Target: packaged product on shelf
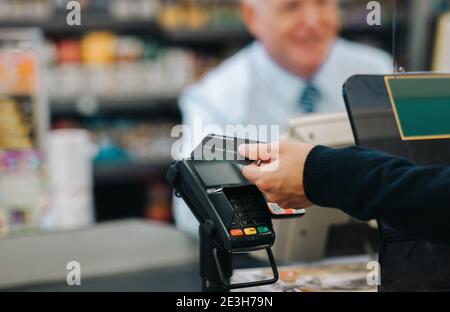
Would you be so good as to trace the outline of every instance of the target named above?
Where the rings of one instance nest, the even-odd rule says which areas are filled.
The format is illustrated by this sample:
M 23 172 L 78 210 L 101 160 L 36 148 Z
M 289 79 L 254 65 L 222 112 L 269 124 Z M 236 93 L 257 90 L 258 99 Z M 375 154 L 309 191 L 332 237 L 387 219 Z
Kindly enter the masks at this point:
M 111 32 L 101 31 L 89 33 L 82 38 L 81 43 L 82 58 L 84 63 L 89 64 L 110 64 L 114 62 L 115 58 L 115 52 L 117 36 Z
M 58 63 L 61 64 L 73 63 L 78 64 L 81 62 L 81 45 L 79 40 L 69 39 L 68 39 L 60 41 L 57 45 L 58 57 Z
M 0 232 L 5 232 L 9 230 L 17 230 L 32 229 L 38 227 L 40 218 L 45 207 L 45 199 L 46 193 L 45 189 L 44 176 L 42 169 L 42 159 L 41 155 L 38 151 L 30 150 L 20 150 L 16 151 L 0 151 L 0 220 L 0 224 L 3 223 L 3 229 L 0 227 Z
M 157 95 L 162 95 L 164 87 L 164 69 L 161 62 L 157 62 L 148 60 L 144 62 L 143 67 L 143 75 L 144 77 L 143 82 L 145 86 L 145 94 L 150 97 Z
M 64 64 L 52 70 L 50 76 L 51 76 L 50 93 L 53 97 L 65 99 L 66 98 L 73 98 L 77 96 L 82 92 L 83 92 L 86 86 L 86 81 L 83 77 L 82 69 L 79 65 L 73 64 Z
M 243 27 L 237 8 L 237 1 L 230 1 L 226 2 L 222 1 L 218 2 L 214 1 L 212 6 L 210 12 L 211 17 L 209 26 L 213 29 L 223 29 L 230 28 Z
M 202 29 L 206 27 L 210 21 L 208 12 L 206 11 L 204 7 L 197 4 L 197 1 L 189 0 L 187 3 L 186 9 L 187 21 L 187 25 L 190 29 L 195 30 Z
M 84 78 L 87 83 L 86 88 L 82 94 L 86 94 L 99 97 L 100 98 L 106 98 L 111 97 L 116 95 L 115 92 L 118 92 L 117 88 L 116 77 L 115 73 L 117 72 L 115 68 L 112 64 L 86 64 L 83 68 L 82 74 Z
M 0 21 L 5 20 L 11 21 L 12 20 L 26 20 L 43 21 L 48 20 L 53 13 L 53 5 L 51 1 L 47 0 L 0 0 Z
M 164 2 L 164 3 L 158 15 L 158 21 L 161 26 L 167 30 L 176 30 L 183 27 L 187 25 L 188 21 L 188 17 L 186 14 L 185 7 L 176 1 L 172 0 L 168 0 Z
M 36 89 L 36 55 L 30 52 L 24 51 L 20 53 L 16 53 L 13 51 L 4 49 L 0 49 L 0 93 L 14 95 L 18 95 L 34 93 Z
M 93 203 L 93 176 L 92 161 L 96 151 L 87 132 L 83 130 L 73 129 L 67 129 L 63 130 L 54 130 L 49 135 L 48 162 L 49 185 L 50 195 L 50 205 L 42 217 L 41 224 L 44 228 L 51 229 L 63 229 L 80 227 L 92 224 L 94 220 Z
M 135 97 L 143 99 L 144 98 L 148 98 L 149 93 L 147 89 L 149 87 L 148 86 L 145 80 L 146 78 L 146 69 L 145 64 L 144 62 L 140 62 L 135 64 L 136 68 L 135 79 L 135 87 L 136 93 Z
M 33 128 L 32 113 L 28 111 L 30 104 L 30 100 L 22 99 L 22 103 L 11 99 L 3 98 L 5 99 L 0 98 L 0 149 L 28 149 L 32 147 L 33 143 Z
M 136 62 L 142 59 L 144 54 L 144 45 L 143 41 L 135 37 L 131 36 L 122 36 L 117 38 L 115 50 L 115 58 L 117 62 Z
M 117 84 L 116 89 L 122 98 L 133 98 L 140 97 L 144 92 L 143 86 L 139 80 L 142 66 L 140 63 L 121 63 L 116 65 L 116 74 Z
M 167 80 L 166 81 L 170 82 L 170 87 L 177 92 L 181 91 L 181 89 L 191 82 L 194 76 L 193 58 L 191 53 L 185 51 L 181 49 L 170 49 L 162 56 L 162 62 L 165 69 L 165 73 L 169 76 L 166 76 Z
M 172 216 L 170 198 L 171 191 L 165 183 L 154 183 L 149 186 L 148 196 L 149 200 L 144 214 L 147 219 L 156 220 L 164 222 L 171 222 Z
M 136 19 L 149 20 L 153 18 L 157 15 L 160 8 L 160 1 L 152 0 L 115 0 L 113 1 L 109 1 L 108 9 L 109 13 L 114 19 L 127 21 Z

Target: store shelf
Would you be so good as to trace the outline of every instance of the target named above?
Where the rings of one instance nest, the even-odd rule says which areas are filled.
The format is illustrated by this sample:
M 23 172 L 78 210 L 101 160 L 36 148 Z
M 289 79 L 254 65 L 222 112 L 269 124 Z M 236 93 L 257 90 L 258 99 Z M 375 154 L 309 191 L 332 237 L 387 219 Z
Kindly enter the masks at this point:
M 36 27 L 41 28 L 47 37 L 58 37 L 77 36 L 93 30 L 106 30 L 121 34 L 147 35 L 158 38 L 170 44 L 179 45 L 197 45 L 222 46 L 232 44 L 244 44 L 251 41 L 253 38 L 243 27 L 229 26 L 221 28 L 202 29 L 194 30 L 185 29 L 175 30 L 163 30 L 155 20 L 140 20 L 125 21 L 115 20 L 105 15 L 83 17 L 83 22 L 81 26 L 71 26 L 67 25 L 66 20 L 61 17 L 56 17 L 48 22 L 30 21 L 10 22 L 0 21 L 0 28 L 5 27 Z M 390 31 L 391 27 L 381 27 L 369 26 L 364 24 L 360 25 L 344 25 L 342 32 L 345 35 L 362 34 L 382 34 Z
M 168 159 L 160 159 L 162 160 L 143 161 L 139 162 L 125 161 L 115 161 L 95 164 L 94 169 L 94 177 L 96 185 L 101 185 L 120 182 L 121 183 L 133 181 L 135 182 L 159 179 L 163 179 L 168 169 L 171 164 L 172 160 Z
M 50 21 L 0 21 L 0 28 L 31 27 L 37 27 L 41 29 L 47 37 L 58 37 L 77 36 L 93 30 L 106 30 L 121 34 L 146 35 L 158 38 L 172 44 L 192 44 L 225 45 L 230 42 L 246 42 L 252 39 L 251 35 L 242 27 L 228 26 L 221 28 L 191 30 L 187 29 L 173 30 L 163 30 L 155 20 L 139 20 L 123 21 L 111 19 L 109 16 L 102 15 L 83 17 L 82 26 L 69 26 L 64 18 L 60 17 L 56 17 Z
M 29 22 L 0 21 L 0 28 L 5 27 L 9 28 L 22 27 L 36 27 L 41 28 L 46 37 L 51 38 L 73 37 L 80 36 L 90 31 L 101 30 L 110 31 L 119 34 L 128 34 L 145 36 L 149 36 L 172 45 L 222 47 L 232 45 L 243 45 L 252 40 L 252 36 L 242 27 L 226 27 L 220 28 L 191 30 L 187 29 L 179 30 L 163 30 L 156 21 L 123 21 L 113 20 L 109 17 L 101 15 L 97 17 L 92 16 L 83 18 L 82 26 L 68 26 L 64 19 L 57 17 L 50 22 L 29 21 Z
M 55 17 L 50 21 L 0 21 L 0 28 L 7 27 L 7 28 L 24 27 L 38 27 L 44 32 L 46 36 L 51 37 L 78 35 L 82 34 L 88 31 L 97 30 L 107 30 L 119 33 L 148 34 L 157 34 L 160 30 L 155 21 L 151 20 L 136 20 L 126 21 L 114 20 L 106 15 L 100 14 L 98 15 L 92 15 L 83 17 L 81 26 L 69 26 L 66 21 L 65 17 Z
M 231 28 L 196 30 L 186 30 L 164 31 L 164 37 L 167 42 L 174 44 L 212 44 L 216 45 L 220 44 L 223 45 L 231 41 L 241 43 L 249 42 L 252 40 L 252 36 L 243 28 L 239 27 L 229 27 Z
M 93 102 L 94 107 L 92 110 L 93 113 L 110 114 L 130 114 L 134 115 L 144 113 L 150 111 L 157 111 L 161 114 L 164 113 L 167 115 L 178 115 L 178 95 L 166 96 L 123 98 L 105 98 L 101 99 L 95 98 L 88 100 Z M 54 117 L 73 115 L 87 115 L 80 106 L 80 99 L 54 99 L 50 101 L 51 103 L 51 112 Z

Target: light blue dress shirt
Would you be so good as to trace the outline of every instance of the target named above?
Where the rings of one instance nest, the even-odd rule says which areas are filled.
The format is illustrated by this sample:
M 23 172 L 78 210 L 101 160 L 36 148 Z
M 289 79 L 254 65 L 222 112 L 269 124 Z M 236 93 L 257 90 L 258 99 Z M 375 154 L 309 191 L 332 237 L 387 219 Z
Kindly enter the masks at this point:
M 300 98 L 307 82 L 285 70 L 272 60 L 264 48 L 259 42 L 255 42 L 225 61 L 219 66 L 210 72 L 197 84 L 187 88 L 183 93 L 179 103 L 183 117 L 183 123 L 193 131 L 192 136 L 184 142 L 182 156 L 186 156 L 200 142 L 205 134 L 200 126 L 216 125 L 220 127 L 224 133 L 226 125 L 253 125 L 278 126 L 282 132 L 287 130 L 288 121 L 303 114 Z M 345 110 L 345 106 L 342 94 L 342 88 L 345 81 L 351 76 L 357 74 L 392 74 L 392 59 L 387 53 L 374 48 L 341 39 L 337 39 L 333 44 L 327 58 L 311 81 L 321 94 L 315 106 L 315 113 L 326 113 L 341 112 Z M 188 208 L 181 199 L 174 198 L 174 216 L 178 228 L 196 237 L 198 230 L 198 224 Z M 245 134 L 233 133 L 239 136 L 245 136 Z

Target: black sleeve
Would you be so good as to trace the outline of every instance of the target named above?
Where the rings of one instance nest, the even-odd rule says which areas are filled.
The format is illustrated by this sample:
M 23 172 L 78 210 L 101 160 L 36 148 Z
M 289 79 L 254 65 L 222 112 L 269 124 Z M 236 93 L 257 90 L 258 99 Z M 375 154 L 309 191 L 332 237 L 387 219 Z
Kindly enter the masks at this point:
M 440 242 L 450 243 L 450 168 L 440 166 L 421 167 L 401 158 L 397 158 L 380 152 L 353 147 L 344 149 L 335 149 L 319 146 L 313 149 L 309 155 L 305 164 L 304 177 L 304 183 L 306 195 L 310 201 L 320 206 L 337 208 L 360 220 L 381 219 L 399 230 L 403 231 L 407 234 Z

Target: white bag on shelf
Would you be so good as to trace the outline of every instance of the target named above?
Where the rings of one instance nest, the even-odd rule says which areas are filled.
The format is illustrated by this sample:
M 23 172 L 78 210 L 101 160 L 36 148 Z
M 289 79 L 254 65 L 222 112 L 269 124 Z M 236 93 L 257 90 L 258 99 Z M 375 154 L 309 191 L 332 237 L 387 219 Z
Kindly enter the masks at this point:
M 87 226 L 93 223 L 94 219 L 93 204 L 93 167 L 92 162 L 94 155 L 94 149 L 88 134 L 85 130 L 70 129 L 68 130 L 56 130 L 51 132 L 49 136 L 48 155 L 48 166 L 51 203 L 50 208 L 43 222 L 43 227 L 50 229 L 62 229 Z

